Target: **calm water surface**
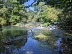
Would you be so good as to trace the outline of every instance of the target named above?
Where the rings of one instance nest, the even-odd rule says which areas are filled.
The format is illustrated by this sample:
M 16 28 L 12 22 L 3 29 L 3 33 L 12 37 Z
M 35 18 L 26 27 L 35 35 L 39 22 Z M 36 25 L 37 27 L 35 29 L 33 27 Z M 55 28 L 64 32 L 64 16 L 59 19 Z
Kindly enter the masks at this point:
M 53 49 L 52 46 L 48 45 L 48 43 L 47 42 L 43 43 L 45 42 L 41 42 L 33 38 L 32 33 L 33 32 L 27 32 L 27 34 L 28 35 L 22 34 L 26 32 L 22 31 L 25 29 L 23 28 L 10 27 L 7 27 L 7 31 L 5 27 L 3 31 L 0 31 L 0 36 L 1 36 L 0 40 L 1 38 L 0 45 L 0 54 L 59 54 L 57 50 Z M 16 30 L 13 29 L 15 28 Z M 14 41 L 12 41 L 13 39 Z M 11 30 L 8 30 L 9 29 Z M 17 40 L 15 40 L 15 39 L 16 39 Z

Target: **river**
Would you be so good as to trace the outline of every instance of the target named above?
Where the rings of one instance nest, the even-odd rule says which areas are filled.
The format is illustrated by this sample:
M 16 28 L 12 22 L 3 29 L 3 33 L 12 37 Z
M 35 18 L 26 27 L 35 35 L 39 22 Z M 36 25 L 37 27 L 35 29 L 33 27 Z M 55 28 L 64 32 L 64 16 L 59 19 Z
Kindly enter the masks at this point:
M 0 41 L 0 54 L 60 54 L 59 50 L 60 48 L 59 47 L 57 49 L 53 49 L 53 47 L 52 46 L 48 45 L 48 42 L 42 42 L 38 40 L 33 38 L 33 33 L 32 32 L 35 30 L 35 28 L 29 28 L 29 29 L 27 29 L 28 30 L 27 35 L 24 34 L 22 34 L 26 32 L 21 31 L 24 30 L 24 28 L 19 28 L 15 31 L 14 28 L 11 27 L 8 27 L 6 28 L 8 30 L 9 28 L 12 28 L 11 30 L 11 33 L 10 33 L 10 30 L 9 33 L 7 33 L 6 32 L 4 33 L 0 31 L 0 34 L 2 34 L 1 36 L 3 35 L 4 37 L 1 38 L 4 38 L 3 40 Z M 62 41 L 59 37 L 56 42 L 54 43 L 59 44 L 59 45 L 62 44 L 59 42 Z M 11 41 L 11 37 L 10 40 L 6 40 L 7 37 L 10 37 L 11 36 L 13 38 L 14 41 Z M 12 42 L 4 43 L 5 41 L 11 41 Z M 17 40 L 14 40 L 14 39 L 17 39 Z M 14 38 L 13 36 L 15 36 Z M 20 38 L 19 40 L 18 38 Z M 4 41 L 3 43 L 2 41 Z M 16 29 L 16 27 L 15 28 Z M 13 29 L 13 30 L 12 30 Z M 31 31 L 32 30 L 32 31 Z M 7 31 L 8 32 L 8 31 Z M 2 33 L 3 33 L 3 34 Z M 5 38 L 6 37 L 6 38 Z M 20 37 L 21 37 L 21 38 Z M 9 38 L 8 39 L 9 39 Z

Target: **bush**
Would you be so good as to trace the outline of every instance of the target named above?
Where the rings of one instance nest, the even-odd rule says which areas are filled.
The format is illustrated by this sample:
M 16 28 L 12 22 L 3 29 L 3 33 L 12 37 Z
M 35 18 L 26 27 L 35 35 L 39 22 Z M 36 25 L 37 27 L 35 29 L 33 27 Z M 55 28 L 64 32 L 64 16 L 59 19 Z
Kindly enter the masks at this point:
M 46 23 L 45 23 L 42 25 L 46 27 L 51 24 L 48 22 Z
M 13 24 L 15 24 L 19 22 L 20 18 L 20 16 L 12 15 L 9 21 L 10 22 Z
M 2 25 L 6 25 L 6 20 L 4 18 L 0 18 L 0 24 Z

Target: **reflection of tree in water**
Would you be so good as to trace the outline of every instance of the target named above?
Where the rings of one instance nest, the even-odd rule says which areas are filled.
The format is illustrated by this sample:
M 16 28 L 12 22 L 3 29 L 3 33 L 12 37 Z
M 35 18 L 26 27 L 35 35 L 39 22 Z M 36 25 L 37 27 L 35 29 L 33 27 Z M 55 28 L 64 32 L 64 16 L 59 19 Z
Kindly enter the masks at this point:
M 23 35 L 26 35 L 22 33 L 25 33 L 21 30 L 14 30 L 8 31 L 2 30 L 4 31 L 0 31 L 0 52 L 7 54 L 12 54 L 14 49 L 20 50 L 19 49 L 22 47 L 20 46 L 24 46 L 27 41 L 27 37 Z
M 21 47 L 22 46 L 24 46 L 27 41 L 27 38 L 25 36 L 24 39 L 17 40 L 9 43 L 6 43 L 0 42 L 1 45 L 0 52 L 4 53 L 9 54 L 13 53 L 14 48 L 15 49 L 19 50 Z

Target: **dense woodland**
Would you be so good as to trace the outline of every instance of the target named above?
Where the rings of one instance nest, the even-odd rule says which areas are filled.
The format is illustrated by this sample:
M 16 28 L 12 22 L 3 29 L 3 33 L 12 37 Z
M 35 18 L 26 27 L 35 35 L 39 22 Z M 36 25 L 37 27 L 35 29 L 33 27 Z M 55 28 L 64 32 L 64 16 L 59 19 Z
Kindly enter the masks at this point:
M 47 26 L 51 24 L 54 24 L 54 22 L 57 22 L 57 25 L 61 28 L 67 31 L 70 31 L 71 34 L 72 30 L 71 32 L 72 28 L 72 2 L 71 4 L 72 1 L 70 0 L 34 0 L 34 1 L 31 5 L 27 6 L 24 6 L 24 3 L 29 1 L 27 0 L 0 0 L 0 25 L 5 26 L 10 25 L 14 25 L 21 22 L 25 23 L 30 22 L 39 22 L 43 23 L 44 26 Z M 34 10 L 30 10 L 29 8 L 28 10 L 26 9 L 30 7 L 34 7 Z

